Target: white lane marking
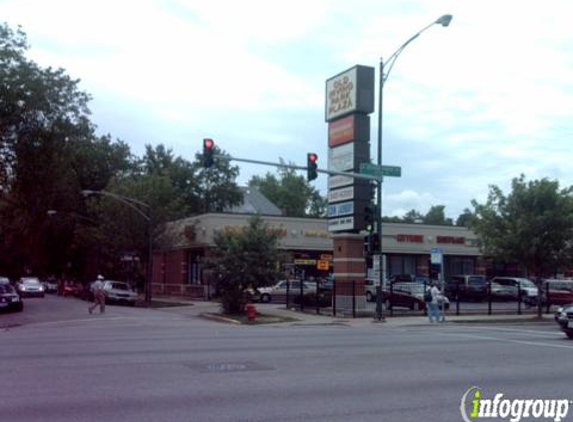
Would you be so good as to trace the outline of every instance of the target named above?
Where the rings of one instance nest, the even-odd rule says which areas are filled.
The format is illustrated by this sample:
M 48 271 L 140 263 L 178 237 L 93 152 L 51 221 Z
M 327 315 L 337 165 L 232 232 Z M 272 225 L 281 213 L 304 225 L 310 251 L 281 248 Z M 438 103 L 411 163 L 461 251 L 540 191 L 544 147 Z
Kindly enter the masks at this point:
M 471 334 L 455 333 L 451 333 L 441 332 L 437 334 L 448 336 L 455 336 L 469 338 L 495 341 L 513 343 L 529 345 L 534 346 L 549 347 L 558 348 L 573 349 L 573 344 L 569 345 L 540 342 L 522 340 L 510 339 L 495 337 L 484 336 Z
M 499 331 L 505 331 L 509 332 L 533 334 L 541 336 L 555 337 L 555 332 L 559 332 L 559 328 L 556 323 L 554 325 L 555 331 L 547 331 L 513 328 L 492 327 L 486 326 L 468 326 L 463 328 L 468 328 L 478 330 L 484 329 L 482 330 Z

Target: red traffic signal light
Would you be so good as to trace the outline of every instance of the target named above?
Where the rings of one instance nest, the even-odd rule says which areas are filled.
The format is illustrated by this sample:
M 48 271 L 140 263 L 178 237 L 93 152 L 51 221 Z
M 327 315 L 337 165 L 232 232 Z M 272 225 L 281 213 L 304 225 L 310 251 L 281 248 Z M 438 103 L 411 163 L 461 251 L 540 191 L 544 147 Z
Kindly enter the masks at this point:
M 213 152 L 215 144 L 212 138 L 206 138 L 204 139 L 203 140 L 203 164 L 205 168 L 209 168 L 212 167 L 213 163 Z
M 307 181 L 311 181 L 317 178 L 317 165 L 318 155 L 315 153 L 307 153 Z

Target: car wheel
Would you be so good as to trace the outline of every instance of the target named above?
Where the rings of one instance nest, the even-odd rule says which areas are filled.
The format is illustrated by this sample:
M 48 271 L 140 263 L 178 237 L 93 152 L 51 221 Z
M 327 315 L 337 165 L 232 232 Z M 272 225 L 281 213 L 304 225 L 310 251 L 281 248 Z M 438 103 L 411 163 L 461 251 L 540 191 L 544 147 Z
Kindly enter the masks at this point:
M 271 296 L 268 294 L 262 294 L 260 298 L 260 301 L 263 303 L 269 303 L 271 300 Z
M 572 331 L 568 331 L 567 333 L 566 331 L 566 334 L 568 338 L 573 340 L 573 333 Z
M 383 305 L 384 303 L 384 309 L 388 310 L 389 308 L 390 310 L 390 304 L 391 306 L 389 299 L 385 299 L 387 300 L 384 300 Z
M 373 296 L 371 292 L 367 292 L 366 295 L 366 300 L 369 302 L 373 302 L 374 300 Z
M 419 311 L 420 309 L 420 303 L 418 302 L 413 302 L 411 308 L 414 311 Z

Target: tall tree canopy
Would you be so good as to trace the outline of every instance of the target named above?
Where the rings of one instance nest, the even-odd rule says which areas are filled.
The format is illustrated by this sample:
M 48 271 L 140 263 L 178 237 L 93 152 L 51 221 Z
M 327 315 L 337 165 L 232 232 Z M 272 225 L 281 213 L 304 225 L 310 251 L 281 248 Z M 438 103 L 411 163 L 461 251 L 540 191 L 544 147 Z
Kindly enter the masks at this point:
M 142 159 L 134 156 L 125 142 L 96 134 L 88 106 L 90 95 L 79 90 L 79 80 L 70 78 L 63 69 L 43 68 L 25 57 L 29 47 L 23 30 L 13 30 L 3 22 L 0 26 L 0 273 L 16 276 L 27 270 L 38 274 L 70 272 L 80 273 L 87 254 L 97 251 L 99 263 L 111 269 L 125 251 L 136 252 L 145 260 L 147 243 L 147 222 L 128 207 L 101 195 L 87 200 L 81 194 L 82 190 L 106 191 L 144 202 L 152 207 L 156 226 L 166 221 L 205 211 L 218 211 L 238 203 L 243 199 L 235 181 L 239 168 L 230 166 L 228 161 L 217 159 L 213 169 L 203 169 L 199 154 L 193 163 L 176 156 L 162 145 L 154 147 L 148 145 Z M 48 215 L 48 210 L 58 210 L 57 214 Z
M 551 275 L 565 266 L 569 266 L 573 257 L 573 187 L 560 189 L 558 182 L 545 179 L 526 182 L 525 177 L 513 178 L 511 192 L 506 196 L 498 186 L 491 186 L 486 204 L 481 204 L 473 200 L 474 215 L 471 221 L 471 227 L 479 236 L 483 253 L 510 262 L 518 262 L 530 275 L 541 276 Z
M 257 176 L 253 176 L 247 185 L 256 188 L 265 196 L 278 207 L 284 211 L 286 216 L 293 217 L 325 217 L 327 202 L 314 187 L 307 182 L 304 176 L 296 173 L 296 170 L 284 167 L 280 167 L 278 171 L 278 175 L 268 173 L 263 177 Z

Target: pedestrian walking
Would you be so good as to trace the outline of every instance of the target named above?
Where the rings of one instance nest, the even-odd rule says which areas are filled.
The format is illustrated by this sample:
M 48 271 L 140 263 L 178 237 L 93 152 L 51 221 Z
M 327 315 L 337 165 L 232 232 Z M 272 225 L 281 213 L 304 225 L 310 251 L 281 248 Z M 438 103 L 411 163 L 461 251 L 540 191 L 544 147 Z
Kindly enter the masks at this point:
M 88 307 L 88 311 L 91 315 L 95 308 L 99 306 L 100 308 L 100 313 L 105 313 L 105 302 L 104 279 L 102 275 L 98 275 L 96 281 L 92 284 L 91 288 L 94 296 L 94 301 L 92 305 Z
M 440 296 L 440 292 L 436 286 L 436 285 L 433 281 L 430 285 L 430 289 L 426 297 L 431 300 L 426 300 L 426 304 L 428 312 L 429 321 L 430 323 L 437 322 L 443 322 L 443 317 L 441 314 L 439 304 Z

